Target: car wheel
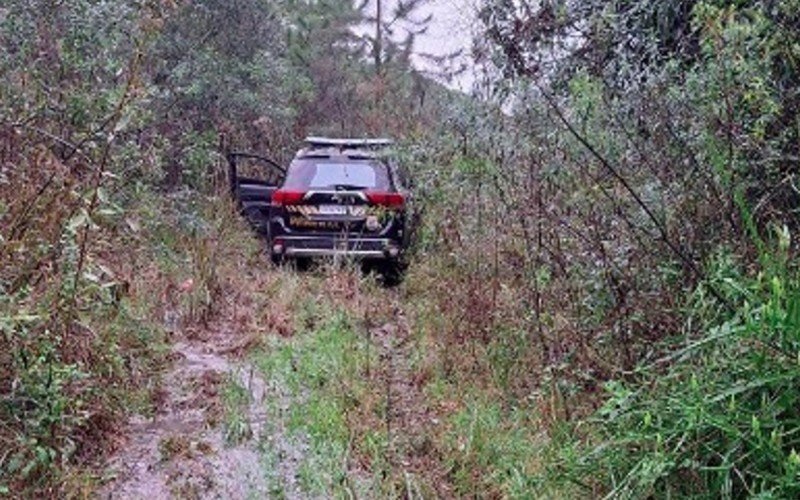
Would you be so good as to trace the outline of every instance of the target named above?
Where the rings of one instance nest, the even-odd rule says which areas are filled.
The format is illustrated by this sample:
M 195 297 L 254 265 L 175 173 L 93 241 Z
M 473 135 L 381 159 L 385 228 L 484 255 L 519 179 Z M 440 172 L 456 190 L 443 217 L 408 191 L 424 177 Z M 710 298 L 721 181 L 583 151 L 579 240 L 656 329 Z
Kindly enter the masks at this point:
M 273 265 L 277 266 L 281 266 L 285 260 L 283 255 L 273 253 L 272 249 L 273 245 L 272 237 L 271 232 L 268 225 L 265 232 L 266 240 L 266 250 L 268 254 Z
M 273 265 L 278 266 L 282 266 L 285 262 L 284 256 L 280 255 L 274 254 L 270 252 L 270 259 Z
M 377 269 L 379 275 L 379 279 L 382 284 L 387 287 L 394 287 L 399 285 L 404 280 L 406 267 L 400 263 L 395 261 L 390 262 L 384 262 L 379 265 Z

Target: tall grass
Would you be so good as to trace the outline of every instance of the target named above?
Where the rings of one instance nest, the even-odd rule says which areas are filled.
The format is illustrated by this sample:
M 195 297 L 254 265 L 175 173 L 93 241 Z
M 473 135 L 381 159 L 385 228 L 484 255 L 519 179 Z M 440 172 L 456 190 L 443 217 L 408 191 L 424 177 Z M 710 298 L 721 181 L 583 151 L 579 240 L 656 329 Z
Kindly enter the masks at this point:
M 97 461 L 105 450 L 106 438 L 119 431 L 119 424 L 131 411 L 146 415 L 154 410 L 160 373 L 168 361 L 166 331 L 183 323 L 208 322 L 217 311 L 223 288 L 241 267 L 240 259 L 256 251 L 244 226 L 227 201 L 193 192 L 167 198 L 140 184 L 103 199 L 96 210 L 70 222 L 70 206 L 38 205 L 29 208 L 30 218 L 55 218 L 53 225 L 33 224 L 23 232 L 5 231 L 12 226 L 3 225 L 0 253 L 15 256 L 0 262 L 0 491 L 31 493 L 37 491 L 68 492 L 75 473 L 75 483 L 83 481 L 79 467 Z M 19 216 L 18 198 L 8 189 L 11 210 L 5 217 Z M 69 185 L 53 185 L 46 197 L 66 196 Z
M 699 287 L 692 299 L 688 319 L 702 323 L 699 333 L 674 339 L 670 354 L 642 367 L 629 380 L 609 382 L 606 387 L 609 397 L 585 430 L 576 428 L 572 439 L 555 444 L 563 449 L 547 474 L 547 484 L 579 484 L 587 492 L 601 492 L 609 498 L 624 498 L 692 496 L 720 498 L 797 498 L 800 493 L 800 368 L 800 277 L 796 268 L 787 263 L 784 251 L 774 250 L 761 260 L 770 264 L 755 276 L 746 276 L 729 256 L 716 258 L 710 280 L 736 307 L 725 311 Z

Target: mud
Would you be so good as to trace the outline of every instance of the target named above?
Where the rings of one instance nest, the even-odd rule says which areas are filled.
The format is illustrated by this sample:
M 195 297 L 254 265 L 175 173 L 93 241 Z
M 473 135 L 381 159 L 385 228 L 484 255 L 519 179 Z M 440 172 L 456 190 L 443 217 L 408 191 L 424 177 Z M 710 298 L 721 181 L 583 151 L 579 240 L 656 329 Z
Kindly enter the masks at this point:
M 160 407 L 151 419 L 136 415 L 128 423 L 123 444 L 105 465 L 104 475 L 108 481 L 98 493 L 101 498 L 115 499 L 208 498 L 262 498 L 274 496 L 275 483 L 280 484 L 280 495 L 286 498 L 301 498 L 296 475 L 305 450 L 267 420 L 266 398 L 275 397 L 257 370 L 247 362 L 228 356 L 231 334 L 189 335 L 172 345 L 173 364 L 163 379 L 164 391 Z M 226 432 L 221 397 L 225 384 L 231 384 L 231 379 L 247 392 L 247 401 L 241 419 L 246 427 L 234 442 Z M 281 459 L 275 463 L 265 463 L 265 449 L 269 449 Z
M 173 330 L 172 363 L 162 378 L 162 396 L 152 417 L 137 416 L 130 419 L 117 450 L 103 466 L 103 485 L 98 493 L 100 498 L 116 499 L 207 498 L 309 498 L 300 483 L 300 472 L 310 455 L 308 439 L 288 431 L 285 416 L 304 396 L 263 377 L 255 366 L 239 356 L 264 335 L 282 332 L 272 322 L 258 321 L 252 315 L 263 307 L 252 300 L 231 298 L 217 323 L 181 329 L 181 317 L 164 314 L 166 328 Z M 380 356 L 380 367 L 370 377 L 379 391 L 385 395 L 386 425 L 389 436 L 388 460 L 405 485 L 405 493 L 412 497 L 453 498 L 453 490 L 447 480 L 447 472 L 435 459 L 429 432 L 439 424 L 428 404 L 412 367 L 413 342 L 410 327 L 397 294 L 387 293 L 379 298 L 390 303 L 394 311 L 394 317 L 381 326 L 367 326 L 370 342 Z M 347 456 L 347 474 L 353 494 L 358 491 L 369 497 L 373 478 L 357 459 Z M 233 383 L 246 395 L 233 431 L 225 413 L 224 395 Z M 349 283 L 347 290 L 352 291 L 355 285 Z

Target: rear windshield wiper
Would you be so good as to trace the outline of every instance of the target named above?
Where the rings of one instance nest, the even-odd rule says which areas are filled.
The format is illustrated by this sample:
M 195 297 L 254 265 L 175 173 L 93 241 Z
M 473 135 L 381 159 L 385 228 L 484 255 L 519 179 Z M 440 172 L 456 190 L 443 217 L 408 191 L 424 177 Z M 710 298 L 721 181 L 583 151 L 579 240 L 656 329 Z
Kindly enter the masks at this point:
M 337 184 L 333 187 L 338 191 L 351 191 L 364 190 L 367 188 L 364 186 L 345 184 Z

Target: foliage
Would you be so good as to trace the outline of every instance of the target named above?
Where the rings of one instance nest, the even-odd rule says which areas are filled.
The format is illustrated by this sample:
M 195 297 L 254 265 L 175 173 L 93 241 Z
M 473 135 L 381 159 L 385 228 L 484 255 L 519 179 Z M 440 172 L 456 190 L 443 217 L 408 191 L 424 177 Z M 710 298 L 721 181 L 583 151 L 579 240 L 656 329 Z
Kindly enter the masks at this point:
M 708 322 L 709 300 L 699 289 L 690 316 L 706 324 L 702 335 L 678 338 L 670 355 L 642 368 L 634 380 L 610 382 L 606 388 L 610 396 L 591 423 L 587 443 L 570 445 L 579 451 L 552 464 L 552 479 L 599 487 L 610 497 L 672 496 L 703 495 L 729 498 L 733 497 L 788 498 L 797 496 L 800 479 L 797 456 L 798 395 L 795 389 L 800 375 L 797 363 L 798 279 L 795 270 L 776 265 L 775 271 L 747 279 L 728 257 L 717 260 L 712 278 L 723 286 L 727 296 L 737 304 L 737 312 L 720 323 L 716 317 Z
M 223 149 L 254 149 L 286 160 L 298 139 L 310 133 L 394 135 L 402 140 L 401 160 L 413 171 L 422 220 L 408 284 L 400 293 L 414 321 L 414 373 L 445 425 L 424 433 L 424 446 L 398 446 L 371 367 L 370 342 L 357 335 L 361 324 L 370 332 L 368 308 L 384 310 L 355 291 L 365 284 L 331 273 L 348 304 L 315 293 L 291 272 L 271 299 L 270 324 L 282 334 L 302 332 L 264 355 L 264 370 L 295 390 L 307 407 L 294 406 L 288 422 L 316 451 L 302 473 L 310 491 L 323 494 L 348 489 L 350 452 L 357 455 L 384 495 L 416 491 L 398 455 L 419 453 L 417 468 L 446 463 L 453 491 L 465 495 L 797 497 L 798 493 L 797 336 L 798 324 L 797 207 L 800 9 L 795 0 L 481 1 L 474 55 L 481 69 L 474 96 L 455 95 L 422 75 L 411 64 L 414 38 L 430 20 L 419 17 L 420 1 L 404 1 L 374 17 L 370 2 L 249 0 L 186 2 L 12 0 L 0 7 L 0 438 L 0 492 L 60 491 L 71 468 L 92 456 L 127 411 L 150 412 L 158 369 L 164 362 L 164 331 L 185 322 L 210 322 L 226 286 L 225 260 L 254 250 L 221 196 L 225 188 Z M 246 436 L 240 391 L 231 383 L 226 399 L 231 441 Z
M 476 43 L 483 64 L 487 103 L 451 102 L 435 140 L 418 141 L 406 152 L 417 168 L 426 218 L 419 247 L 423 262 L 409 280 L 424 312 L 426 300 L 444 317 L 424 330 L 438 350 L 433 364 L 448 397 L 470 407 L 463 388 L 475 385 L 510 408 L 532 401 L 538 418 L 532 423 L 505 415 L 487 440 L 501 444 L 508 433 L 535 435 L 544 424 L 551 440 L 541 462 L 521 476 L 522 490 L 541 495 L 663 497 L 681 494 L 792 497 L 798 481 L 791 467 L 797 422 L 794 412 L 794 347 L 773 352 L 775 331 L 793 331 L 793 322 L 763 324 L 766 305 L 774 302 L 772 280 L 783 290 L 794 289 L 796 269 L 776 264 L 797 253 L 786 235 L 796 230 L 794 174 L 795 129 L 784 120 L 797 112 L 796 91 L 785 84 L 797 80 L 796 58 L 786 44 L 795 37 L 797 6 L 791 2 L 485 2 L 481 5 L 486 38 Z M 508 492 L 509 481 L 496 475 L 500 461 L 473 459 L 469 466 L 482 472 L 458 475 L 458 483 L 473 495 Z M 780 247 L 769 243 L 772 227 L 783 227 Z M 793 299 L 784 300 L 777 315 L 789 317 Z M 767 433 L 753 438 L 753 416 Z M 453 460 L 463 459 L 459 449 L 444 446 Z
M 16 490 L 24 485 L 45 487 L 78 460 L 85 460 L 95 452 L 93 441 L 109 430 L 127 406 L 147 410 L 149 389 L 145 375 L 161 364 L 162 329 L 147 319 L 147 304 L 131 298 L 140 284 L 111 250 L 119 244 L 136 247 L 138 242 L 126 231 L 125 200 L 118 195 L 119 177 L 131 158 L 120 155 L 115 136 L 123 134 L 139 117 L 128 107 L 143 95 L 140 54 L 157 29 L 160 10 L 134 8 L 130 3 L 100 4 L 78 1 L 68 6 L 43 2 L 13 2 L 4 9 L 1 106 L 4 112 L 0 130 L 2 141 L 2 211 L 0 215 L 0 320 L 2 327 L 0 373 L 2 398 L 0 439 L 4 443 L 0 469 L 0 483 Z M 109 29 L 109 19 L 129 28 L 123 31 Z
M 530 434 L 527 428 L 535 424 L 527 421 L 531 414 L 527 409 L 517 408 L 503 409 L 496 403 L 480 401 L 469 401 L 464 409 L 452 417 L 451 443 L 448 455 L 452 457 L 453 478 L 460 496 L 481 495 L 490 494 L 508 497 L 522 497 L 529 491 L 528 477 L 531 471 L 536 469 L 537 451 L 535 441 L 539 436 Z

